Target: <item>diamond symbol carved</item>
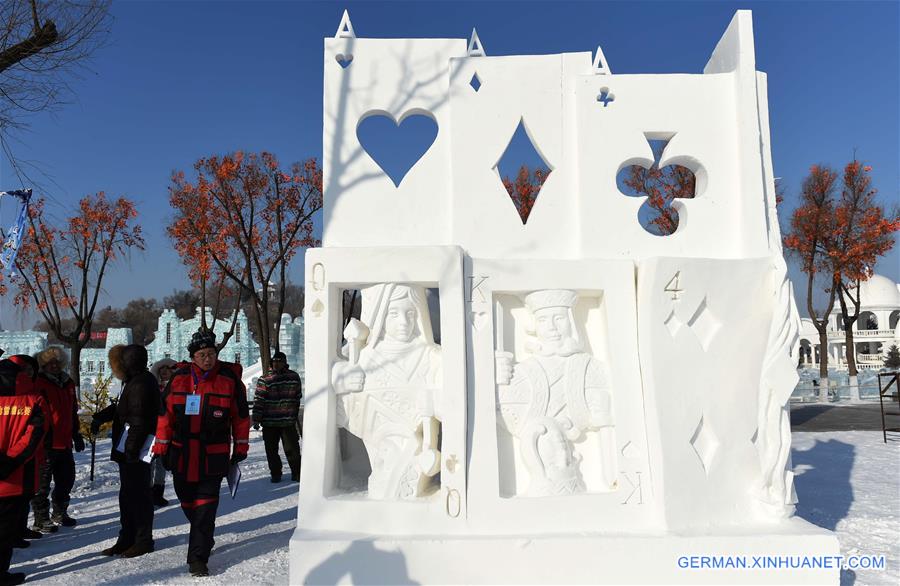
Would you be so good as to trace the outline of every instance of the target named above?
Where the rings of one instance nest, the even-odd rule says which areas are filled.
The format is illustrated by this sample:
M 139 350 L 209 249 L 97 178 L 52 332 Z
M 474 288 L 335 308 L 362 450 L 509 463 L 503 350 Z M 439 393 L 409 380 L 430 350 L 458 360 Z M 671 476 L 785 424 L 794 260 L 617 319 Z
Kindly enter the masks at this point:
M 518 213 L 523 225 L 526 224 L 544 183 L 552 171 L 552 167 L 540 151 L 526 125 L 524 119 L 520 118 L 519 123 L 508 144 L 494 168 Z
M 473 75 L 469 83 L 469 84 L 477 94 L 482 84 L 482 83 L 476 71 Z
M 667 318 L 665 319 L 664 324 L 668 330 L 671 336 L 674 338 L 683 325 L 683 322 L 679 319 L 674 310 L 672 310 Z
M 705 297 L 687 323 L 689 327 L 697 337 L 705 352 L 708 350 L 714 337 L 722 326 L 721 322 L 708 306 L 706 297 Z
M 690 441 L 691 446 L 697 455 L 705 472 L 708 476 L 711 464 L 720 445 L 721 444 L 709 425 L 702 416 Z

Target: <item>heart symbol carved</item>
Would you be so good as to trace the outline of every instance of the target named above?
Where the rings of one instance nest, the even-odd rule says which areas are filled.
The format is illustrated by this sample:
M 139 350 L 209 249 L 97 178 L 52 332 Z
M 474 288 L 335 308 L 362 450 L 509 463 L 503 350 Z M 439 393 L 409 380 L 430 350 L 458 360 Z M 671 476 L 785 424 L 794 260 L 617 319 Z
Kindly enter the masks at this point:
M 336 54 L 335 58 L 338 64 L 345 70 L 351 63 L 353 59 L 353 55 L 348 53 L 349 54 Z
M 438 128 L 435 119 L 419 110 L 410 110 L 400 116 L 399 121 L 389 114 L 381 112 L 364 116 L 357 126 L 357 137 L 362 147 L 372 159 L 390 178 L 395 186 L 399 186 L 403 179 L 412 168 L 427 152 L 437 137 Z
M 474 327 L 476 331 L 480 331 L 487 321 L 488 317 L 487 312 L 483 311 L 471 311 L 470 316 L 471 322 Z

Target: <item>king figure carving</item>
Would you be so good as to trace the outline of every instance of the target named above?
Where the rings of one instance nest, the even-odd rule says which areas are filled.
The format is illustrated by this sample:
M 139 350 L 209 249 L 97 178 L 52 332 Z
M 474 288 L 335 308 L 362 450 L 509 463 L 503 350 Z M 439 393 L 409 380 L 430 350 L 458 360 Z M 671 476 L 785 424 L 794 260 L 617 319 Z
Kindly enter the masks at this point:
M 498 419 L 502 427 L 519 440 L 519 455 L 529 474 L 528 496 L 544 496 L 574 494 L 586 491 L 580 456 L 576 453 L 575 444 L 584 441 L 588 432 L 605 430 L 611 433 L 614 424 L 609 387 L 604 364 L 584 350 L 584 345 L 575 323 L 573 310 L 578 294 L 569 290 L 542 290 L 529 293 L 523 300 L 533 319 L 535 338 L 530 345 L 532 356 L 516 364 L 511 353 L 498 349 L 496 353 L 497 399 Z M 603 490 L 613 489 L 615 476 L 608 446 L 599 446 Z M 601 435 L 601 440 L 608 442 L 609 438 Z
M 349 360 L 336 362 L 332 370 L 332 382 L 338 396 L 337 423 L 364 441 L 372 471 L 368 481 L 368 498 L 391 500 L 424 497 L 433 489 L 434 477 L 440 469 L 440 453 L 438 447 L 440 417 L 437 409 L 442 381 L 441 348 L 434 342 L 424 288 L 412 285 L 388 283 L 363 288 L 361 322 L 353 319 L 345 330 Z

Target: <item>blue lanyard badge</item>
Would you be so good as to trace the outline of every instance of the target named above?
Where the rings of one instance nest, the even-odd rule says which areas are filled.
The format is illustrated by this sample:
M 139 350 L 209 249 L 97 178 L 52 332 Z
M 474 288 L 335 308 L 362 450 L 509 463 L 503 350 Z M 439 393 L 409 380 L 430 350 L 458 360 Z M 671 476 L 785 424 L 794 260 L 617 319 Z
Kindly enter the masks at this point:
M 186 397 L 185 408 L 185 415 L 198 415 L 200 412 L 201 395 L 193 394 Z

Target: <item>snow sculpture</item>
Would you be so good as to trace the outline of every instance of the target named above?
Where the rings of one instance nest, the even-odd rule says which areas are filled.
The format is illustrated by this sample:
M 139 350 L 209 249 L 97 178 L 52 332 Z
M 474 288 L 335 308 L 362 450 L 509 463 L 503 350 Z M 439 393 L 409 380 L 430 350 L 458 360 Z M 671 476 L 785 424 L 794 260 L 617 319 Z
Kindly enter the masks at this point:
M 431 480 L 441 467 L 438 448 L 439 418 L 435 412 L 436 396 L 439 392 L 441 380 L 441 349 L 434 342 L 423 288 L 412 285 L 394 284 L 379 284 L 362 289 L 363 322 L 353 319 L 344 331 L 349 347 L 349 360 L 334 363 L 332 376 L 335 392 L 342 397 L 337 404 L 338 424 L 364 441 L 372 471 L 368 481 L 369 497 L 376 499 L 407 499 L 423 496 L 432 485 Z
M 347 15 L 324 45 L 323 246 L 306 252 L 304 453 L 297 529 L 291 541 L 291 583 L 760 583 L 838 583 L 839 569 L 821 567 L 695 570 L 678 565 L 684 556 L 831 556 L 840 553 L 835 535 L 792 516 L 794 500 L 787 402 L 795 381 L 797 317 L 781 251 L 768 128 L 766 76 L 756 70 L 750 12 L 737 12 L 700 74 L 616 74 L 602 53 L 487 57 L 480 39 L 358 39 Z M 695 196 L 671 203 L 678 229 L 665 237 L 647 232 L 637 219 L 646 198 L 625 196 L 617 187 L 617 174 L 628 166 L 683 165 L 695 175 Z M 550 170 L 524 225 L 498 175 L 497 164 L 519 127 Z M 380 167 L 377 148 L 356 133 L 362 120 L 381 115 L 400 128 L 411 116 L 426 116 L 436 124 L 393 179 Z M 650 141 L 668 141 L 656 157 Z
M 498 414 L 505 429 L 519 440 L 520 455 L 531 477 L 527 493 L 531 496 L 563 495 L 584 492 L 586 487 L 580 467 L 582 459 L 574 453 L 574 443 L 586 440 L 586 432 L 613 426 L 611 398 L 604 366 L 584 350 L 573 313 L 577 292 L 568 290 L 545 290 L 529 293 L 524 300 L 533 320 L 533 332 L 536 338 L 532 346 L 533 356 L 517 364 L 513 375 L 513 353 L 497 349 Z M 607 454 L 602 467 L 607 489 L 612 487 L 615 475 L 613 459 Z

